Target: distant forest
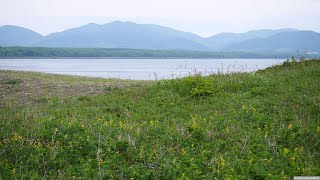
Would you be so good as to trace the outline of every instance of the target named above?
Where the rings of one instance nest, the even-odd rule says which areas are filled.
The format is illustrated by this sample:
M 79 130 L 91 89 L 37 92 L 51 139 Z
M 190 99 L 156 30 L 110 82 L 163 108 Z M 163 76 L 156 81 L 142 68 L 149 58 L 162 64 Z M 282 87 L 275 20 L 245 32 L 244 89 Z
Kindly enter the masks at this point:
M 99 48 L 54 48 L 32 47 L 0 47 L 0 58 L 227 58 L 288 58 L 292 56 L 292 54 L 259 53 L 239 52 L 211 52 L 195 51 L 173 50 L 150 50 L 128 49 L 121 49 Z

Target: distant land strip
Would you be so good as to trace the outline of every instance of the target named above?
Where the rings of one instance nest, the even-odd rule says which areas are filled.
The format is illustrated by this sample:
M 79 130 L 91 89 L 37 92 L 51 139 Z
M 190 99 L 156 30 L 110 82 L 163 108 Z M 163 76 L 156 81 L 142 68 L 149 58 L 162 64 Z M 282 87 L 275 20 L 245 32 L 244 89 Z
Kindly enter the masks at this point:
M 247 58 L 289 58 L 293 56 L 298 56 L 298 54 L 278 53 L 273 52 L 269 53 L 256 53 L 235 51 L 215 52 L 196 51 L 178 50 L 150 50 L 136 49 L 114 48 L 57 48 L 35 47 L 0 47 L 0 59 L 17 58 L 115 58 L 130 58 L 134 59 L 139 58 L 168 58 L 191 59 L 209 59 L 207 58 L 217 59 Z

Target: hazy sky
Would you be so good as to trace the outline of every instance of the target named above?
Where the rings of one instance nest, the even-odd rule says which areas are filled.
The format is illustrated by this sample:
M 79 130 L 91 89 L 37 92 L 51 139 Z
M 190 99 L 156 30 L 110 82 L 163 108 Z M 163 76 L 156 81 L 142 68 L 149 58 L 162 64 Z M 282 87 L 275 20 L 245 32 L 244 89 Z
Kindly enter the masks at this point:
M 172 27 L 177 29 L 192 32 L 204 36 L 209 36 L 221 32 L 244 32 L 249 30 L 267 28 L 275 29 L 280 28 L 293 28 L 314 30 L 320 32 L 320 0 L 0 0 L 0 25 L 11 24 L 26 27 L 45 35 L 52 32 L 60 31 L 92 22 L 102 24 L 116 20 L 129 21 L 140 23 L 157 24 Z

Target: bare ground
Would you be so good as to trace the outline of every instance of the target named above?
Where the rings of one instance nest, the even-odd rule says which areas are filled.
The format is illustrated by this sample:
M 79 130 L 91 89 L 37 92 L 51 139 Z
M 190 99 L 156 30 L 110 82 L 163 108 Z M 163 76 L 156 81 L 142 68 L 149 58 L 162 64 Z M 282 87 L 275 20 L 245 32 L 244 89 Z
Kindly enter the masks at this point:
M 138 82 L 136 81 L 132 81 L 112 79 L 94 78 L 72 76 L 54 75 L 50 74 L 29 72 L 9 71 L 0 71 L 0 105 L 4 105 L 10 103 L 14 103 L 22 105 L 25 104 L 32 104 L 37 102 L 44 98 L 53 97 L 61 97 L 95 95 L 107 92 L 117 88 L 124 88 Z

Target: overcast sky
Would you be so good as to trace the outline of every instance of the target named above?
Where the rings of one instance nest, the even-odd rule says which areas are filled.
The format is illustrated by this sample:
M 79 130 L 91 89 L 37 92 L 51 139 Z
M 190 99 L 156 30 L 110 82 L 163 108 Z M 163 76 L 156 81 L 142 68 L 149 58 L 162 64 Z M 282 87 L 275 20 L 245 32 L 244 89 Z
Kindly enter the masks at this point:
M 28 28 L 45 35 L 49 33 L 60 31 L 92 22 L 102 24 L 116 20 L 131 21 L 138 23 L 157 24 L 195 33 L 202 36 L 208 36 L 222 32 L 243 32 L 256 29 L 265 29 L 292 28 L 313 30 L 320 32 L 320 0 L 0 0 L 0 25 L 4 25 L 8 24 L 22 26 Z

